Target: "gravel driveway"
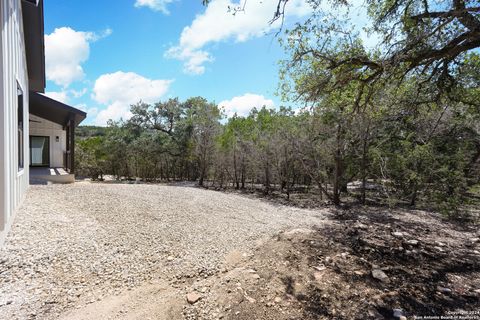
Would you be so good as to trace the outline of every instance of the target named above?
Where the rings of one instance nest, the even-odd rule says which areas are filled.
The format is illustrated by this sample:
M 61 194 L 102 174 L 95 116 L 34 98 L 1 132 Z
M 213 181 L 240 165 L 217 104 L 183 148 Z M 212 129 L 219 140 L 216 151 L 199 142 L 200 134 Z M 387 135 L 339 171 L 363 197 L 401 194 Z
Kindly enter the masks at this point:
M 196 188 L 180 186 L 150 185 L 101 184 L 82 182 L 70 185 L 31 186 L 26 199 L 16 216 L 14 225 L 0 254 L 0 319 L 23 319 L 28 318 L 51 319 L 61 313 L 104 298 L 121 293 L 157 279 L 171 283 L 177 280 L 214 275 L 221 268 L 226 255 L 234 251 L 249 253 L 258 239 L 269 237 L 282 230 L 310 226 L 319 223 L 324 216 L 323 212 L 274 205 L 255 199 Z

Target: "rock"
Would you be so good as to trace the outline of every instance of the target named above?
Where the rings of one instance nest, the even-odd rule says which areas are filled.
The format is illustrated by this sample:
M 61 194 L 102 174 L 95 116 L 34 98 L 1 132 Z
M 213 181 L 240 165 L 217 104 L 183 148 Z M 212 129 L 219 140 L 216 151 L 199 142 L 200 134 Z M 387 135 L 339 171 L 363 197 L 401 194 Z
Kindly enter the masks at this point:
M 354 227 L 358 229 L 364 230 L 368 229 L 368 226 L 359 222 L 357 223 L 356 223 Z
M 445 247 L 446 245 L 447 244 L 437 241 L 435 241 L 435 245 L 439 247 Z
M 253 274 L 252 277 L 254 279 L 259 280 L 261 277 L 257 274 Z
M 415 246 L 418 245 L 419 241 L 417 240 L 412 239 L 405 242 L 405 243 L 409 245 Z
M 187 294 L 187 301 L 189 304 L 193 304 L 200 300 L 201 298 L 202 297 L 198 294 L 194 292 L 192 292 Z
M 172 261 L 175 259 L 173 256 L 168 256 L 167 259 L 167 261 L 171 262 Z
M 480 242 L 480 238 L 470 238 L 469 240 L 472 244 L 479 243 Z
M 368 310 L 368 314 L 372 317 L 376 319 L 384 319 L 384 318 L 375 308 L 371 308 Z
M 276 303 L 280 303 L 282 300 L 283 299 L 279 297 L 275 297 L 274 302 Z
M 393 232 L 392 235 L 397 238 L 401 238 L 405 235 L 401 232 Z
M 444 251 L 441 247 L 437 246 L 435 246 L 434 249 L 440 252 L 444 252 Z
M 321 266 L 315 266 L 314 269 L 318 271 L 322 271 L 326 269 L 327 268 L 323 265 L 319 265 Z
M 404 315 L 403 313 L 403 310 L 399 309 L 394 309 L 392 310 L 393 312 L 393 316 L 394 318 L 399 320 L 406 317 Z
M 451 289 L 439 286 L 437 286 L 437 291 L 439 291 L 439 292 L 447 294 L 452 292 L 452 290 Z
M 381 281 L 382 282 L 387 283 L 389 282 L 389 278 L 388 277 L 382 270 L 378 269 L 373 269 L 371 273 L 373 278 L 374 278 Z

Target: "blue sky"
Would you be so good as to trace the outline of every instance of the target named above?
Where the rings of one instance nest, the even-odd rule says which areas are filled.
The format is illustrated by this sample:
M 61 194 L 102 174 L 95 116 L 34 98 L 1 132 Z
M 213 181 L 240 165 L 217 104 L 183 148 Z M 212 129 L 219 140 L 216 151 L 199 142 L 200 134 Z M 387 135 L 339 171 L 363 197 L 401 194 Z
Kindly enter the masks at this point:
M 89 115 L 84 124 L 104 125 L 108 119 L 129 118 L 129 105 L 141 99 L 147 102 L 153 102 L 179 96 L 182 100 L 192 96 L 202 96 L 223 105 L 229 114 L 235 112 L 246 114 L 251 107 L 267 106 L 278 107 L 281 103 L 275 94 L 278 81 L 278 61 L 284 54 L 272 32 L 273 27 L 268 25 L 276 0 L 252 1 L 247 3 L 247 11 L 234 17 L 226 11 L 231 0 L 213 0 L 207 8 L 201 5 L 201 0 L 159 0 L 85 1 L 45 0 L 45 18 L 47 81 L 47 95 L 87 111 Z M 308 15 L 309 9 L 303 0 L 292 0 L 287 21 L 291 23 Z
M 235 15 L 228 11 L 228 7 L 238 7 L 246 0 L 210 0 L 208 7 L 203 7 L 200 0 L 122 0 L 82 1 L 44 0 L 47 89 L 46 95 L 88 112 L 88 117 L 83 124 L 105 125 L 109 119 L 117 120 L 130 118 L 130 105 L 141 101 L 153 103 L 177 96 L 182 100 L 195 96 L 201 96 L 220 105 L 230 117 L 234 113 L 245 115 L 254 107 L 266 106 L 272 108 L 280 107 L 281 101 L 276 95 L 278 83 L 278 63 L 285 55 L 274 34 L 279 30 L 279 23 L 271 25 L 267 22 L 272 18 L 278 0 L 254 0 L 246 2 L 245 12 L 240 12 Z M 368 22 L 363 0 L 352 0 L 353 8 L 349 11 L 343 11 L 351 18 L 367 46 L 374 47 L 377 38 L 361 30 Z M 311 16 L 311 9 L 306 0 L 290 0 L 286 6 L 285 27 Z M 326 1 L 323 10 L 336 17 L 341 14 L 341 10 L 329 8 Z

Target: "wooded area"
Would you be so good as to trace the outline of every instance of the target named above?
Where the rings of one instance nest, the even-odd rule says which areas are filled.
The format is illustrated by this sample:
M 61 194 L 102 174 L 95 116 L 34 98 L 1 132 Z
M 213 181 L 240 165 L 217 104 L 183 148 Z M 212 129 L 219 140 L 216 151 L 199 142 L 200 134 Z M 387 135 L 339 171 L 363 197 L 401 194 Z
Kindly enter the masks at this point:
M 330 16 L 322 10 L 321 1 L 311 1 L 314 11 L 309 19 L 286 31 L 281 41 L 290 58 L 281 63 L 279 91 L 285 103 L 303 108 L 253 109 L 247 117 L 234 116 L 226 120 L 220 107 L 198 96 L 184 101 L 172 99 L 150 105 L 140 102 L 132 107 L 133 118 L 125 121 L 111 122 L 106 129 L 80 129 L 77 156 L 78 174 L 100 179 L 105 175 L 113 175 L 118 179 L 139 177 L 146 181 L 195 180 L 198 184 L 222 188 L 229 186 L 239 189 L 262 187 L 265 194 L 278 189 L 288 198 L 294 190 L 318 190 L 318 195 L 337 205 L 350 193 L 348 186 L 358 185 L 360 192 L 355 194 L 359 202 L 366 204 L 369 190 L 374 190 L 378 201 L 391 205 L 402 204 L 432 208 L 453 216 L 464 215 L 466 206 L 473 201 L 480 182 L 480 56 L 477 49 L 480 45 L 480 1 L 453 0 L 444 2 L 407 0 L 393 1 L 371 0 L 366 2 L 372 23 L 370 32 L 380 38 L 376 48 L 368 48 L 346 15 Z M 348 12 L 348 1 L 328 1 L 332 5 Z

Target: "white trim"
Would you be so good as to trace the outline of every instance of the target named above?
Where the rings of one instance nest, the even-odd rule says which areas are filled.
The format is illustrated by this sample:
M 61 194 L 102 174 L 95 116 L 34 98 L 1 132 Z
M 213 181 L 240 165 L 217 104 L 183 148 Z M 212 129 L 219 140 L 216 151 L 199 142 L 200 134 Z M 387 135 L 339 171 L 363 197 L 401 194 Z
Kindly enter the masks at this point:
M 25 168 L 23 168 L 17 172 L 17 177 L 19 177 L 23 175 L 24 175 L 25 171 Z

